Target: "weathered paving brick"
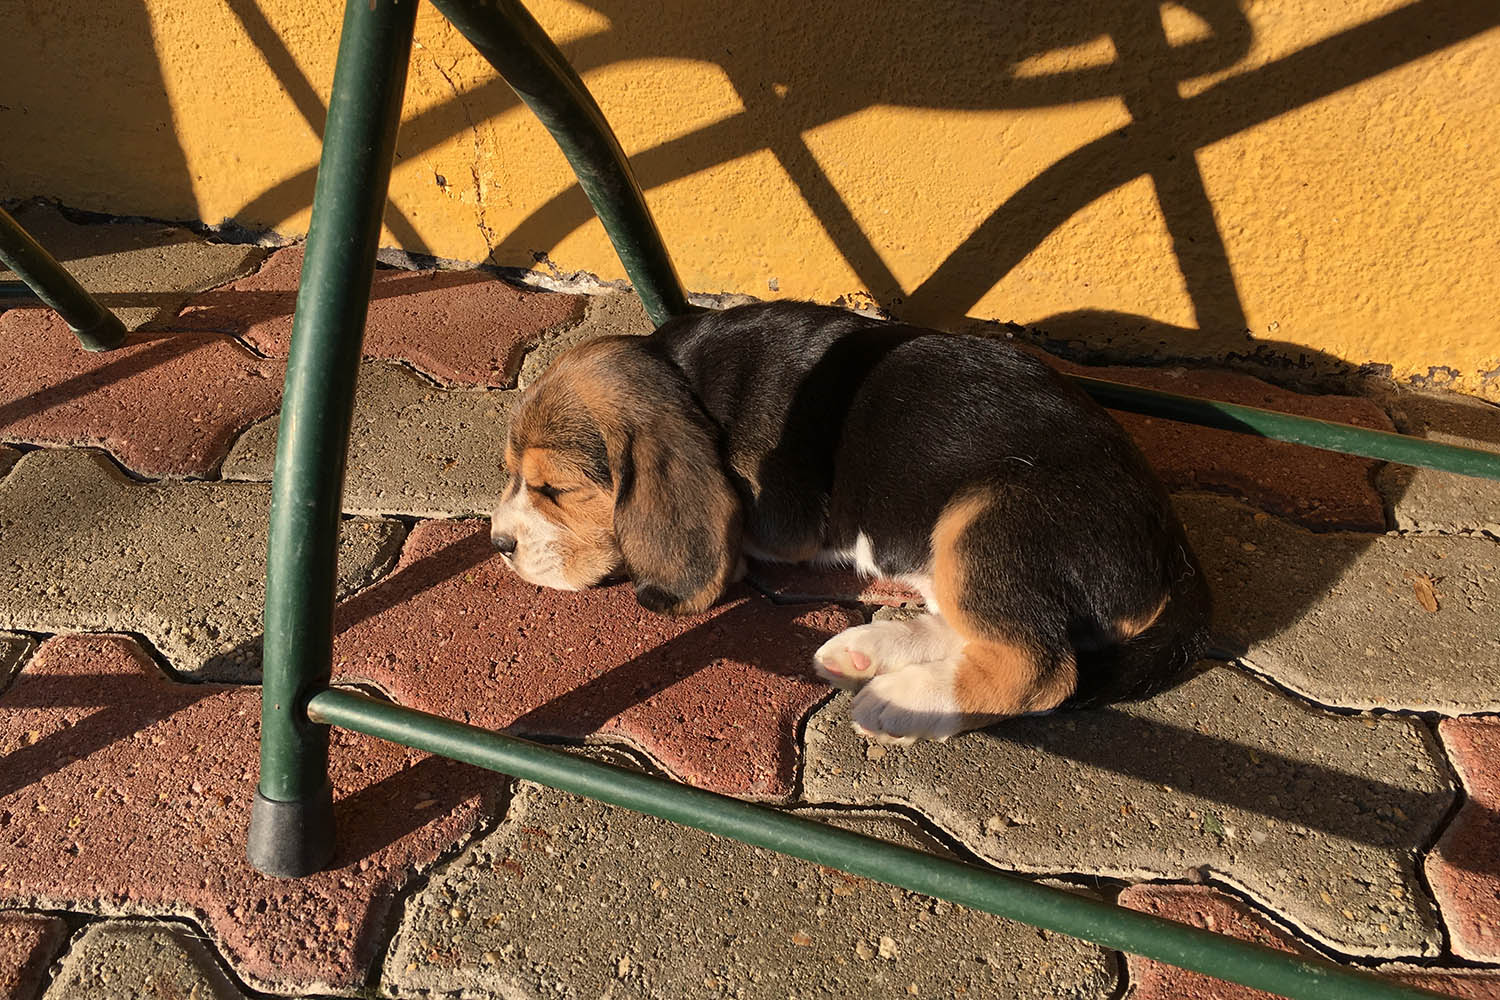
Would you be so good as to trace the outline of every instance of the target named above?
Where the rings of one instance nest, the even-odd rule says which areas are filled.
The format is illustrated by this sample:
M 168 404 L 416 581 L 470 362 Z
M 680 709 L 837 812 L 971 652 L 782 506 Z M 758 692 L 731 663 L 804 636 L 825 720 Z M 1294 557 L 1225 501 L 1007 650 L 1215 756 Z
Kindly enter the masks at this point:
M 1426 869 L 1456 954 L 1476 961 L 1500 963 L 1500 717 L 1444 720 L 1438 730 L 1469 796 L 1427 860 Z
M 1239 899 L 1205 886 L 1166 886 L 1140 885 L 1127 888 L 1118 898 L 1121 905 L 1279 950 L 1309 956 L 1315 953 L 1282 929 L 1273 926 Z M 1269 1000 L 1274 995 L 1236 985 L 1130 954 L 1127 958 L 1132 999 L 1139 1000 Z M 1474 970 L 1423 968 L 1391 963 L 1372 971 L 1399 982 L 1470 1000 L 1500 1000 L 1500 974 Z
M 507 418 L 516 393 L 511 391 L 436 388 L 405 367 L 383 362 L 365 362 L 359 372 L 342 505 L 346 512 L 437 517 L 489 512 L 497 502 L 506 480 L 501 463 Z M 274 465 L 278 418 L 272 417 L 251 428 L 235 445 L 223 467 L 224 478 L 269 482 Z
M 1482 532 L 1500 538 L 1500 482 L 1390 463 L 1383 470 L 1378 483 L 1392 511 L 1396 528 L 1407 531 Z M 1469 397 L 1452 394 L 1403 393 L 1392 397 L 1389 403 L 1402 431 L 1434 441 L 1500 453 L 1500 407 Z
M 48 966 L 66 942 L 66 927 L 61 919 L 40 914 L 0 910 L 0 997 L 4 1000 L 31 1000 L 39 994 Z
M 0 370 L 7 372 L 0 384 L 0 440 L 50 445 L 91 445 L 104 448 L 134 472 L 149 478 L 211 475 L 238 433 L 276 410 L 282 389 L 283 364 L 258 358 L 228 337 L 201 334 L 159 333 L 133 335 L 120 349 L 103 353 L 84 351 L 61 318 L 48 310 L 30 309 L 0 313 Z
M 21 207 L 12 215 L 56 259 L 131 330 L 173 316 L 193 294 L 247 274 L 266 256 L 266 250 L 253 246 L 212 243 L 186 229 L 163 223 L 112 223 L 81 225 L 69 221 L 53 206 L 33 203 Z M 12 277 L 0 267 L 0 278 Z
M 892 747 L 869 745 L 850 729 L 847 694 L 816 712 L 806 729 L 804 789 L 809 802 L 910 806 L 983 857 L 1006 869 L 1043 873 L 1083 872 L 1133 879 L 1214 876 L 1242 888 L 1317 938 L 1349 953 L 1382 957 L 1436 954 L 1440 942 L 1433 910 L 1415 870 L 1417 854 L 1444 816 L 1454 796 L 1419 723 L 1399 717 L 1354 718 L 1318 711 L 1227 668 L 1216 667 L 1144 703 L 1015 720 L 944 742 Z
M 1118 980 L 1112 959 L 1093 946 L 654 819 L 523 783 L 503 824 L 444 868 L 409 905 L 386 968 L 386 980 L 401 995 L 468 992 L 486 995 L 675 998 L 714 995 L 781 1000 L 787 996 L 1097 998 L 1109 995 Z M 903 841 L 911 838 L 886 821 L 872 817 L 860 831 Z
M 523 289 L 480 271 L 378 269 L 375 274 L 364 338 L 365 357 L 405 360 L 442 383 L 502 387 L 513 384 L 524 353 L 546 331 L 577 322 L 583 316 L 583 297 Z M 237 334 L 266 356 L 286 358 L 304 249 L 296 245 L 275 252 L 255 274 L 196 297 L 176 321 L 184 328 Z
M 1169 490 L 1194 489 L 1226 493 L 1318 529 L 1382 530 L 1386 525 L 1382 499 L 1372 482 L 1380 462 L 1156 417 L 1117 412 L 1112 415 L 1129 431 Z M 1066 372 L 1170 392 L 1388 431 L 1395 429 L 1383 409 L 1372 400 L 1349 396 L 1304 394 L 1277 387 L 1251 376 L 1222 370 L 1123 366 L 1089 367 L 1037 352 L 1039 357 Z
M 1493 599 L 1500 585 L 1500 543 L 1484 537 L 1315 533 L 1225 498 L 1180 495 L 1176 502 L 1215 594 L 1217 641 L 1278 682 L 1323 704 L 1355 708 L 1399 708 L 1450 713 L 1500 710 L 1500 603 Z
M 395 900 L 410 880 L 493 818 L 497 776 L 343 730 L 334 730 L 331 770 L 338 835 L 337 853 L 328 870 L 297 880 L 271 879 L 252 870 L 245 859 L 245 833 L 257 768 L 259 692 L 255 687 L 170 683 L 131 640 L 116 636 L 71 636 L 47 641 L 0 700 L 0 747 L 7 765 L 0 777 L 0 815 L 13 816 L 20 829 L 0 843 L 0 905 L 46 907 L 116 916 L 185 915 L 204 927 L 235 973 L 264 990 L 354 993 L 364 985 L 381 948 Z
M 29 452 L 0 484 L 0 627 L 39 632 L 128 631 L 144 634 L 177 670 L 213 679 L 251 680 L 258 676 L 269 487 L 262 484 L 208 482 L 141 484 L 126 479 L 101 454 L 58 448 Z M 403 528 L 393 521 L 345 521 L 339 548 L 341 593 L 353 591 L 389 566 L 396 557 Z
M 780 798 L 790 794 L 797 760 L 795 732 L 803 717 L 829 690 L 811 673 L 811 653 L 832 633 L 860 622 L 855 611 L 829 606 L 780 607 L 740 589 L 707 613 L 685 618 L 664 617 L 639 607 L 628 584 L 568 594 L 527 584 L 508 571 L 489 545 L 487 521 L 429 522 L 414 527 L 394 573 L 340 605 L 336 620 L 334 676 L 371 682 L 405 705 L 458 716 L 464 722 L 526 734 L 579 739 L 593 736 L 630 742 L 691 783 L 750 797 Z
M 188 1000 L 244 1000 L 245 995 L 224 973 L 211 953 L 198 936 L 177 923 L 112 920 L 91 925 L 79 935 L 60 964 L 60 970 L 44 997 L 48 1000 L 140 1000 L 144 998 L 184 998 Z
M 518 388 L 526 388 L 562 353 L 576 344 L 610 335 L 643 335 L 651 333 L 655 326 L 646 314 L 638 297 L 632 293 L 607 293 L 585 297 L 586 307 L 582 321 L 574 326 L 553 331 L 540 337 L 522 362 L 517 379 Z

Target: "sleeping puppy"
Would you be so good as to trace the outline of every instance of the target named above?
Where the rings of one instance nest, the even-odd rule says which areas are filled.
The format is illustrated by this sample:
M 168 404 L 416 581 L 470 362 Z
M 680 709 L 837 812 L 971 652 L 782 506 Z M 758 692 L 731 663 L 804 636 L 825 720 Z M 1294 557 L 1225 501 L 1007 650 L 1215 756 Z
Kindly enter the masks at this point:
M 835 635 L 815 653 L 815 670 L 833 683 L 858 689 L 851 707 L 856 729 L 888 740 L 940 739 L 1011 716 L 1149 695 L 1183 674 L 1206 645 L 1210 601 L 1202 573 L 1163 489 L 1126 433 L 1107 413 L 1047 366 L 1003 342 L 936 332 L 808 304 L 772 303 L 678 317 L 647 337 L 607 337 L 565 352 L 522 396 L 511 419 L 504 459 L 511 480 L 492 518 L 492 542 L 522 579 L 571 591 L 626 573 L 642 606 L 672 615 L 703 611 L 744 571 L 744 560 L 841 563 L 911 585 L 925 596 L 928 613 L 909 621 L 868 623 Z

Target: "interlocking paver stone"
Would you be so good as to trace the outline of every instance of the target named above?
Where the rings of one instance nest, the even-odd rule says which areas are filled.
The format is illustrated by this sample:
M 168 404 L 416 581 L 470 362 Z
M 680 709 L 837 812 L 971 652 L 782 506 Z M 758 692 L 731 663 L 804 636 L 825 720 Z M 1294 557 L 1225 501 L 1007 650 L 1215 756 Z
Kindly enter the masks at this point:
M 403 359 L 439 381 L 455 384 L 502 387 L 513 383 L 524 353 L 544 332 L 579 321 L 583 313 L 583 297 L 521 288 L 481 271 L 378 269 L 374 277 L 363 347 L 366 358 Z M 184 328 L 237 334 L 267 356 L 286 358 L 304 249 L 295 245 L 275 252 L 255 274 L 196 297 L 176 321 Z
M 102 354 L 83 350 L 62 319 L 50 311 L 29 309 L 0 313 L 0 367 L 7 375 L 0 383 L 0 440 L 51 445 L 93 445 L 107 449 L 132 471 L 149 478 L 211 475 L 225 456 L 236 435 L 278 408 L 284 365 L 256 357 L 231 338 L 205 334 L 157 333 L 133 335 L 122 348 Z
M 1469 795 L 1427 860 L 1426 869 L 1456 954 L 1478 961 L 1500 963 L 1500 718 L 1488 717 L 1442 721 L 1438 730 Z
M 385 362 L 365 362 L 359 370 L 343 500 L 344 511 L 363 514 L 402 514 L 427 518 L 489 512 L 497 502 L 506 480 L 501 463 L 506 425 L 515 391 L 436 388 L 405 367 Z M 237 441 L 222 469 L 225 479 L 269 481 L 274 467 L 278 417 L 258 423 Z
M 1407 531 L 1482 532 L 1500 538 L 1500 482 L 1392 464 L 1385 466 L 1378 482 L 1391 508 L 1396 528 Z M 1466 396 L 1409 393 L 1394 396 L 1390 403 L 1402 431 L 1439 442 L 1500 453 L 1500 407 Z
M 1121 905 L 1283 951 L 1309 955 L 1315 953 L 1284 930 L 1275 927 L 1241 901 L 1218 890 L 1202 886 L 1167 886 L 1137 885 L 1123 891 L 1118 901 Z M 1135 1000 L 1270 1000 L 1272 994 L 1228 983 L 1135 955 L 1128 955 L 1130 995 Z M 1473 970 L 1422 968 L 1393 963 L 1372 970 L 1403 983 L 1470 1000 L 1500 1000 L 1500 974 Z
M 91 925 L 81 933 L 61 962 L 59 972 L 45 995 L 46 1000 L 142 1000 L 148 998 L 199 1000 L 244 1000 L 246 995 L 227 977 L 202 941 L 176 923 L 111 920 Z
M 780 607 L 740 589 L 707 613 L 682 619 L 658 615 L 639 607 L 628 584 L 569 594 L 528 585 L 508 570 L 490 548 L 486 521 L 426 522 L 414 527 L 394 573 L 339 606 L 336 623 L 334 676 L 374 683 L 405 705 L 451 714 L 479 726 L 574 739 L 593 736 L 630 742 L 693 784 L 754 797 L 777 798 L 790 794 L 796 762 L 796 730 L 803 717 L 830 690 L 811 673 L 811 654 L 830 634 L 860 622 L 857 612 L 832 606 Z
M 781 1000 L 787 996 L 1100 998 L 1110 995 L 1118 979 L 1111 958 L 1093 946 L 719 838 L 662 821 L 523 783 L 502 826 L 451 863 L 410 904 L 387 966 L 386 981 L 404 995 L 469 992 L 518 997 L 563 996 L 664 998 L 714 995 Z M 876 836 L 892 833 L 871 820 Z
M 0 484 L 0 627 L 31 631 L 129 631 L 144 634 L 176 670 L 212 679 L 251 680 L 258 676 L 269 487 L 263 484 L 202 482 L 140 484 L 128 480 L 99 453 L 60 449 L 29 452 Z M 387 568 L 396 558 L 403 529 L 394 521 L 346 520 L 340 538 L 340 591 L 351 592 Z
M 0 446 L 0 479 L 6 474 L 19 458 L 21 453 L 15 449 L 2 446 Z
M 542 373 L 560 353 L 577 344 L 606 335 L 647 335 L 655 328 L 634 293 L 607 293 L 585 297 L 586 308 L 581 322 L 574 326 L 557 330 L 542 336 L 524 358 L 517 379 L 517 386 L 524 389 Z
M 250 273 L 266 256 L 266 250 L 253 246 L 210 242 L 188 230 L 165 223 L 114 223 L 81 225 L 69 221 L 52 205 L 32 203 L 19 208 L 12 216 L 131 330 L 173 316 L 193 294 Z M 13 277 L 0 267 L 0 279 Z
M 1169 489 L 1195 489 L 1227 493 L 1319 529 L 1382 530 L 1386 525 L 1382 498 L 1372 482 L 1380 462 L 1139 414 L 1115 412 L 1114 417 L 1129 431 Z M 1389 431 L 1395 428 L 1384 410 L 1371 399 L 1350 396 L 1305 394 L 1278 387 L 1251 376 L 1223 370 L 1122 366 L 1090 367 L 1038 352 L 1040 357 L 1066 372 L 1160 390 Z
M 1355 708 L 1400 708 L 1448 713 L 1500 710 L 1500 601 L 1500 542 L 1480 536 L 1369 535 L 1337 532 L 1315 533 L 1222 497 L 1180 495 L 1176 502 L 1216 596 L 1216 640 L 1280 683 L 1323 704 Z
M 245 859 L 245 832 L 257 767 L 259 692 L 255 687 L 169 682 L 132 640 L 117 636 L 69 636 L 46 641 L 0 701 L 0 747 L 8 761 L 0 781 L 0 811 L 16 824 L 0 848 L 0 904 L 60 908 L 115 916 L 182 915 L 204 927 L 237 975 L 265 990 L 351 993 L 363 986 L 378 954 L 396 898 L 410 881 L 494 817 L 493 793 L 503 778 L 343 730 L 334 730 L 331 756 L 338 844 L 330 869 L 299 880 L 275 880 L 253 871 Z
M 39 994 L 48 966 L 66 942 L 66 927 L 61 919 L 41 914 L 12 911 L 0 911 L 0 1000 L 31 1000 Z
M 1421 724 L 1404 718 L 1350 718 L 1313 709 L 1229 668 L 1215 668 L 1143 703 L 1014 720 L 942 743 L 873 749 L 851 731 L 847 694 L 816 712 L 806 729 L 804 788 L 809 802 L 912 806 L 984 858 L 1005 868 L 1042 873 L 1085 872 L 1127 878 L 1182 878 L 1209 874 L 1242 888 L 1318 938 L 1351 953 L 1384 957 L 1435 954 L 1440 944 L 1434 914 L 1415 869 L 1417 852 L 1433 833 L 1454 797 Z

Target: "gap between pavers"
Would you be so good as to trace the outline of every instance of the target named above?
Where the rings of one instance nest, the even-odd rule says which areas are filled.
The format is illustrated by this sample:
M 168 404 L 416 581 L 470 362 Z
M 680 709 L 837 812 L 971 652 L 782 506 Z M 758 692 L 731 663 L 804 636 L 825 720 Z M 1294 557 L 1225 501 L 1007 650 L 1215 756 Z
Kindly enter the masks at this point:
M 106 449 L 134 473 L 146 477 L 206 477 L 215 472 L 237 434 L 277 410 L 285 365 L 256 357 L 231 338 L 206 334 L 146 333 L 132 335 L 120 349 L 100 353 L 85 351 L 60 317 L 48 310 L 12 310 L 0 315 L 0 370 L 7 372 L 0 384 L 0 439 L 42 445 L 91 445 Z
M 711 994 L 770 1000 L 796 995 L 1047 998 L 1105 998 L 1118 987 L 1115 959 L 1095 946 L 648 817 L 522 782 L 500 827 L 444 866 L 410 902 L 387 962 L 384 986 L 402 996 L 483 992 L 490 995 L 676 998 Z M 928 850 L 934 845 L 887 818 L 877 815 L 822 817 L 846 828 Z
M 1383 470 L 1378 481 L 1398 530 L 1408 531 L 1462 533 L 1481 532 L 1500 539 L 1500 482 L 1390 463 Z M 1430 393 L 1394 393 L 1386 400 L 1402 432 L 1439 442 L 1500 453 L 1500 407 L 1467 396 Z
M 578 323 L 584 315 L 584 297 L 523 288 L 479 270 L 433 270 L 411 271 L 381 268 L 375 271 L 363 341 L 364 357 L 405 360 L 436 380 L 447 384 L 498 388 L 513 384 L 524 353 L 549 331 Z M 299 245 L 277 250 L 254 274 L 195 297 L 173 322 L 181 328 L 238 335 L 267 357 L 286 358 L 289 349 L 293 311 L 305 248 Z
M 445 517 L 489 513 L 497 503 L 506 481 L 502 460 L 508 415 L 517 395 L 515 391 L 436 388 L 406 367 L 387 362 L 362 362 L 358 374 L 342 503 L 345 513 L 374 515 L 395 514 L 419 517 Z M 226 480 L 269 482 L 274 469 L 279 417 L 271 417 L 250 428 L 234 445 L 222 467 Z
M 1500 710 L 1500 542 L 1482 537 L 1314 532 L 1224 497 L 1181 494 L 1173 499 L 1209 580 L 1215 602 L 1216 643 L 1237 654 L 1256 671 L 1320 704 L 1356 709 L 1412 710 L 1453 714 Z
M 49 915 L 13 910 L 0 910 L 0 998 L 7 1000 L 32 1000 L 39 996 L 51 962 L 61 952 L 67 941 L 67 931 L 63 920 Z
M 1500 965 L 1500 717 L 1488 716 L 1441 721 L 1438 732 L 1468 794 L 1460 809 L 1426 860 L 1426 872 L 1451 937 L 1453 952 L 1467 959 Z
M 1345 953 L 1377 957 L 1430 956 L 1440 949 L 1436 915 L 1416 870 L 1417 854 L 1432 839 L 1455 797 L 1427 731 L 1416 721 L 1396 717 L 1356 718 L 1319 711 L 1233 670 L 1217 666 L 1143 703 L 1010 721 L 945 742 L 896 747 L 869 744 L 852 731 L 846 694 L 816 712 L 806 728 L 803 785 L 809 803 L 910 806 L 985 860 L 1010 870 L 1040 873 L 1084 873 L 1130 879 L 1215 877 L 1240 887 L 1316 938 Z
M 0 632 L 0 693 L 4 690 L 27 657 L 31 654 L 35 647 L 33 640 L 26 636 Z
M 140 484 L 127 479 L 102 454 L 55 448 L 27 453 L 0 485 L 0 627 L 34 632 L 123 631 L 142 633 L 176 670 L 201 678 L 241 681 L 258 679 L 270 486 L 261 484 L 202 482 Z M 399 523 L 358 519 L 343 522 L 339 550 L 339 593 L 350 593 L 384 572 L 396 560 L 404 529 Z
M 1304 957 L 1318 954 L 1287 932 L 1274 926 L 1242 901 L 1218 890 L 1203 886 L 1139 885 L 1128 888 L 1118 897 L 1120 905 Z M 1271 1000 L 1272 994 L 1235 985 L 1131 954 L 1127 958 L 1132 1000 Z M 1368 970 L 1405 984 L 1472 1000 L 1500 1000 L 1500 971 L 1416 966 L 1391 962 Z
M 45 908 L 112 916 L 185 916 L 205 929 L 236 974 L 255 988 L 272 992 L 360 993 L 374 974 L 399 896 L 426 870 L 497 819 L 503 777 L 348 731 L 333 730 L 330 778 L 334 789 L 337 850 L 329 869 L 297 880 L 272 879 L 252 870 L 245 858 L 245 836 L 257 769 L 260 691 L 252 686 L 171 683 L 132 640 L 118 636 L 64 636 L 46 641 L 0 700 L 0 748 L 8 764 L 0 774 L 0 813 L 12 826 L 0 846 L 0 905 Z
M 184 228 L 161 222 L 131 222 L 113 221 L 83 225 L 68 220 L 54 205 L 28 202 L 11 215 L 99 301 L 117 315 L 129 331 L 170 318 L 196 293 L 250 273 L 266 257 L 267 251 L 255 246 L 211 242 Z M 0 267 L 0 281 L 15 277 Z M 38 302 L 24 311 L 43 311 Z

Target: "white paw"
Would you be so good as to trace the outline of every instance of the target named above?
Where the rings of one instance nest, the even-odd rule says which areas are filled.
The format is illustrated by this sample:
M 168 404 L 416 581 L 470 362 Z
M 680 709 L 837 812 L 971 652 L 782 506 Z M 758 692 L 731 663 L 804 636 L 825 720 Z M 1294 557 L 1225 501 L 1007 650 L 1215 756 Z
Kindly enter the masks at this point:
M 851 703 L 851 714 L 854 727 L 860 734 L 877 741 L 905 744 L 921 739 L 944 740 L 975 725 L 972 719 L 960 711 L 955 694 L 956 659 L 917 665 L 901 671 L 876 677 L 855 695 Z
M 845 630 L 827 641 L 816 651 L 813 658 L 816 672 L 824 679 L 838 686 L 847 687 L 857 686 L 878 675 L 898 670 L 925 659 L 928 649 L 913 641 L 913 631 L 908 622 L 896 621 L 878 621 Z

